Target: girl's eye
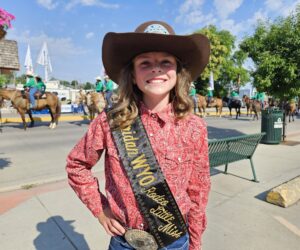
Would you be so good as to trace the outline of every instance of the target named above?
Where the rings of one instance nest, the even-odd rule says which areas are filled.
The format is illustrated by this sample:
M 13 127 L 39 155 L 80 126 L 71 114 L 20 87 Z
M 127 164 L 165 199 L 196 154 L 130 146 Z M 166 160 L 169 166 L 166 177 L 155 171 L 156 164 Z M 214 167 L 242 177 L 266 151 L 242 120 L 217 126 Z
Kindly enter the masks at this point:
M 172 61 L 168 60 L 164 60 L 161 62 L 161 66 L 162 65 L 166 67 L 174 66 L 173 65 L 174 63 Z
M 149 61 L 142 61 L 140 64 L 141 67 L 144 68 L 149 67 L 150 63 Z
M 171 62 L 167 60 L 163 60 L 165 61 L 162 61 L 162 65 L 168 66 L 171 65 Z

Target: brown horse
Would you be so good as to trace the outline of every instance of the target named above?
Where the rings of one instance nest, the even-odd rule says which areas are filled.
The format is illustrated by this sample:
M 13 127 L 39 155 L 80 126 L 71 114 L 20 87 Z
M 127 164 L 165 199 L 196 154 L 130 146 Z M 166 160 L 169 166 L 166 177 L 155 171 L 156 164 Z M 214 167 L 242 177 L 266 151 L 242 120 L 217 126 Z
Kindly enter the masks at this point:
M 250 108 L 249 106 L 250 115 L 253 111 L 254 113 L 253 120 L 254 120 L 256 116 L 257 120 L 259 119 L 259 115 L 261 112 L 261 105 L 260 101 L 256 100 L 250 100 Z
M 291 118 L 292 116 L 292 121 L 294 121 L 294 115 L 296 112 L 296 103 L 291 101 L 288 102 L 284 105 L 285 115 L 289 117 L 289 122 L 291 122 Z
M 249 97 L 246 95 L 244 95 L 242 99 L 243 103 L 245 103 L 245 104 L 247 111 L 247 117 L 249 114 L 251 104 L 251 100 L 250 97 Z M 250 114 L 251 116 L 251 113 Z
M 91 92 L 87 94 L 86 97 L 87 102 L 86 102 L 89 112 L 90 119 L 91 121 L 94 119 L 95 115 L 101 113 L 106 106 L 106 101 L 103 93 Z
M 198 109 L 201 116 L 201 117 L 205 117 L 206 115 L 206 110 L 207 102 L 205 96 L 204 96 L 197 94 L 196 93 L 197 103 Z
M 217 116 L 221 117 L 223 105 L 223 102 L 221 98 L 219 98 L 215 97 L 211 98 L 210 102 L 208 102 L 208 97 L 206 97 L 206 101 L 208 105 L 207 107 L 215 107 L 216 109 L 216 116 Z
M 25 97 L 20 90 L 10 89 L 0 89 L 0 95 L 3 99 L 10 100 L 14 108 L 17 110 L 21 117 L 23 122 L 24 130 L 26 130 L 27 126 L 25 119 L 26 112 L 29 116 L 31 121 L 30 126 L 33 127 L 34 125 L 34 121 L 32 115 L 31 109 L 29 107 L 29 102 L 28 98 Z M 49 126 L 49 128 L 54 129 L 58 123 L 58 119 L 60 115 L 61 111 L 61 104 L 58 98 L 55 94 L 49 92 L 45 92 L 46 98 L 41 99 L 37 99 L 36 102 L 37 107 L 33 110 L 41 110 L 47 108 L 48 108 L 51 116 L 51 122 Z

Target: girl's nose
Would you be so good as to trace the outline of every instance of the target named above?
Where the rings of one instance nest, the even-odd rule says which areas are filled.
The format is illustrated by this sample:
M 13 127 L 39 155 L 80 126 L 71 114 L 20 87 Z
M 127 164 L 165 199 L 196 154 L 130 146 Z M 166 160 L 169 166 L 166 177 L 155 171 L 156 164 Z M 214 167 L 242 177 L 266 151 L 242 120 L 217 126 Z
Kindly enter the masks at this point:
M 159 63 L 155 63 L 152 68 L 152 72 L 161 72 L 161 70 L 162 72 L 161 67 Z

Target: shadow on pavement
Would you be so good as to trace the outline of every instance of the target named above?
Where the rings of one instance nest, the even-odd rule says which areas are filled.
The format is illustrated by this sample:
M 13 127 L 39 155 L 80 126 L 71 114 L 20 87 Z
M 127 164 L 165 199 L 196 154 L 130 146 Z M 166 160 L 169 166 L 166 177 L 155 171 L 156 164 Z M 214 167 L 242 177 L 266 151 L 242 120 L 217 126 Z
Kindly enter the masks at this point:
M 9 167 L 11 163 L 11 161 L 7 158 L 1 158 L 0 156 L 0 169 L 4 169 L 5 167 Z
M 19 130 L 24 130 L 23 123 L 4 123 L 3 125 L 2 123 L 2 128 L 3 132 L 5 132 L 5 128 L 7 127 L 21 129 Z M 30 122 L 27 122 L 27 129 L 32 129 L 36 127 L 49 127 L 50 123 L 51 122 L 44 122 L 35 120 L 34 126 L 32 127 L 30 127 Z
M 238 136 L 243 135 L 245 134 L 237 130 L 233 129 L 226 129 L 220 128 L 209 126 L 208 127 L 208 138 L 211 139 L 220 139 L 224 138 Z
M 90 249 L 83 235 L 74 231 L 74 226 L 70 225 L 75 221 L 73 220 L 64 220 L 62 216 L 53 216 L 48 218 L 46 222 L 41 222 L 37 224 L 37 230 L 40 232 L 36 239 L 34 239 L 34 243 L 35 249 L 40 250 L 47 250 L 58 249 L 56 250 L 70 249 L 71 245 L 75 249 L 86 250 Z
M 255 198 L 259 200 L 264 201 L 266 202 L 266 198 L 268 193 L 271 189 L 268 190 L 263 192 L 255 196 Z
M 75 121 L 69 122 L 70 124 L 78 126 L 87 125 L 91 124 L 90 123 L 90 121 L 88 120 L 84 120 L 80 121 Z

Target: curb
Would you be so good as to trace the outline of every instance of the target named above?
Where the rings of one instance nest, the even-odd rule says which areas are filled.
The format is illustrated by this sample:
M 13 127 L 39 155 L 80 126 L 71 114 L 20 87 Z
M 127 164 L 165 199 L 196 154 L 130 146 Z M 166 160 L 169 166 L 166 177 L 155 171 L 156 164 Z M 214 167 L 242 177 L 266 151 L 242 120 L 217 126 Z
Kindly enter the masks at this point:
M 286 208 L 294 204 L 300 200 L 300 176 L 298 176 L 274 188 L 270 191 L 268 193 L 266 198 L 267 202 Z
M 63 115 L 61 116 L 60 116 L 58 121 L 78 121 L 89 120 L 89 117 L 85 115 L 69 115 L 65 116 Z M 2 117 L 2 121 L 0 121 L 0 122 L 5 123 L 22 123 L 22 119 L 18 117 Z M 37 116 L 33 117 L 34 121 L 39 122 L 50 122 L 51 120 L 50 115 L 48 116 Z M 213 112 L 206 112 L 206 116 L 209 117 L 220 117 L 215 114 L 215 111 L 211 111 Z M 229 114 L 229 112 L 222 112 L 222 117 L 224 116 L 228 116 Z M 30 122 L 30 118 L 26 116 L 25 120 L 26 122 Z M 232 112 L 232 116 L 234 117 L 236 115 L 235 112 Z M 246 115 L 247 113 L 245 112 L 241 112 L 241 114 Z M 200 113 L 197 113 L 197 115 L 200 115 Z

